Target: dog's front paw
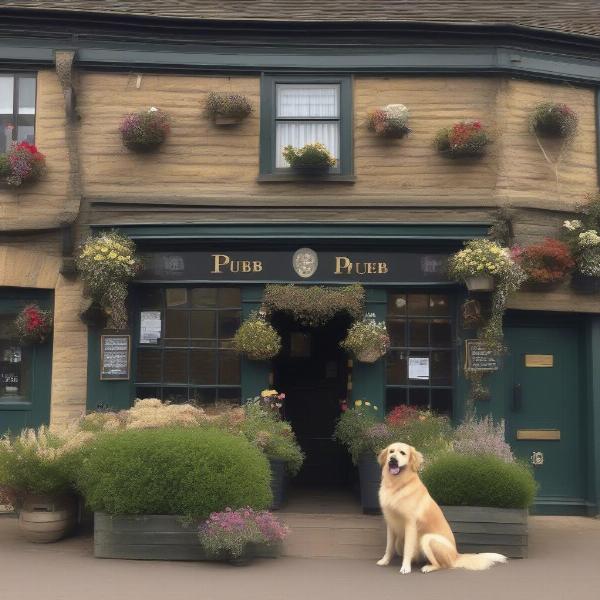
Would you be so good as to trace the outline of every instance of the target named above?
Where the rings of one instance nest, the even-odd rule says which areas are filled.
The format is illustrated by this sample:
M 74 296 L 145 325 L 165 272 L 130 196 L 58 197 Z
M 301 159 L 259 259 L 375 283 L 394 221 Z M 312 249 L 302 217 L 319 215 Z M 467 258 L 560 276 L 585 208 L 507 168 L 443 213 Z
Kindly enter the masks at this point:
M 422 567 L 421 570 L 423 573 L 429 573 L 438 570 L 438 567 L 435 566 L 431 564 L 430 564 Z
M 407 574 L 411 573 L 411 566 L 409 565 L 402 565 L 400 572 L 402 574 Z
M 385 557 L 384 557 L 375 563 L 379 566 L 388 566 L 391 560 Z

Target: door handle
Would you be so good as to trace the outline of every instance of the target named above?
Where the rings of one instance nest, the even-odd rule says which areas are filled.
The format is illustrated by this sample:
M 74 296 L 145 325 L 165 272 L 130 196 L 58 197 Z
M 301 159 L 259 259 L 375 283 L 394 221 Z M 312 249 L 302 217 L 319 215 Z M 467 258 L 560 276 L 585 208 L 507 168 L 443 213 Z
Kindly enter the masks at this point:
M 522 406 L 522 391 L 521 384 L 516 383 L 518 384 L 514 384 L 513 388 L 512 407 L 512 411 L 515 412 L 520 411 Z

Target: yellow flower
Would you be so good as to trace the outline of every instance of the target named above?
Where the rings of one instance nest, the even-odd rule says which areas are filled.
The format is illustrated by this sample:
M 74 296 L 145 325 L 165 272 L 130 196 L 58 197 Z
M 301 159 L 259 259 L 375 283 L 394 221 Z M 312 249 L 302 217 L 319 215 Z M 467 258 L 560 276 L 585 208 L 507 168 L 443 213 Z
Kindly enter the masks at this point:
M 113 251 L 111 251 L 108 256 L 109 258 L 113 259 L 117 257 L 117 253 Z
M 100 248 L 101 252 L 106 253 L 108 252 L 108 248 L 105 246 L 103 246 Z
M 132 265 L 136 262 L 133 260 L 129 260 L 128 263 L 130 265 Z
M 354 404 L 358 407 L 362 405 L 362 400 L 356 400 Z
M 98 254 L 94 256 L 94 260 L 96 261 L 100 261 L 103 260 L 103 256 L 99 254 Z

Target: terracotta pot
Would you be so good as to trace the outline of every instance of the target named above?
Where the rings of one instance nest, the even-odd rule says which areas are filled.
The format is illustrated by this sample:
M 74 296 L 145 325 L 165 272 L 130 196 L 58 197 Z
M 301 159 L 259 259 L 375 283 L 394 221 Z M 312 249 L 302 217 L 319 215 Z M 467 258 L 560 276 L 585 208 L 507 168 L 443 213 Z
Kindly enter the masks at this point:
M 494 290 L 496 285 L 494 278 L 488 275 L 479 275 L 465 278 L 465 282 L 466 286 L 469 291 L 482 292 L 489 292 Z
M 58 496 L 60 497 L 30 495 L 25 498 L 19 513 L 19 529 L 28 541 L 36 543 L 49 543 L 58 541 L 70 533 L 76 523 L 77 507 L 75 499 L 70 496 Z
M 357 354 L 356 357 L 359 362 L 369 363 L 373 363 L 380 359 L 382 355 L 377 349 L 367 349 Z

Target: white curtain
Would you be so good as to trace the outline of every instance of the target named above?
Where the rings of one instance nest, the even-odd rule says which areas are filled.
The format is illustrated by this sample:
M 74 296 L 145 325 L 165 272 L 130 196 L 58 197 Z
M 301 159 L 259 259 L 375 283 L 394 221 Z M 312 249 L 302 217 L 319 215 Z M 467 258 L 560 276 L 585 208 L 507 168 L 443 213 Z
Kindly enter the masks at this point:
M 299 118 L 306 119 L 314 118 L 316 121 L 278 121 L 276 128 L 276 168 L 284 168 L 289 166 L 281 154 L 285 146 L 301 147 L 309 143 L 319 142 L 325 145 L 335 158 L 339 159 L 339 121 L 321 121 L 317 119 L 335 119 L 339 117 L 339 85 L 335 84 L 328 85 L 310 84 L 303 85 L 291 84 L 277 84 L 277 104 L 276 109 L 277 117 L 289 119 Z

